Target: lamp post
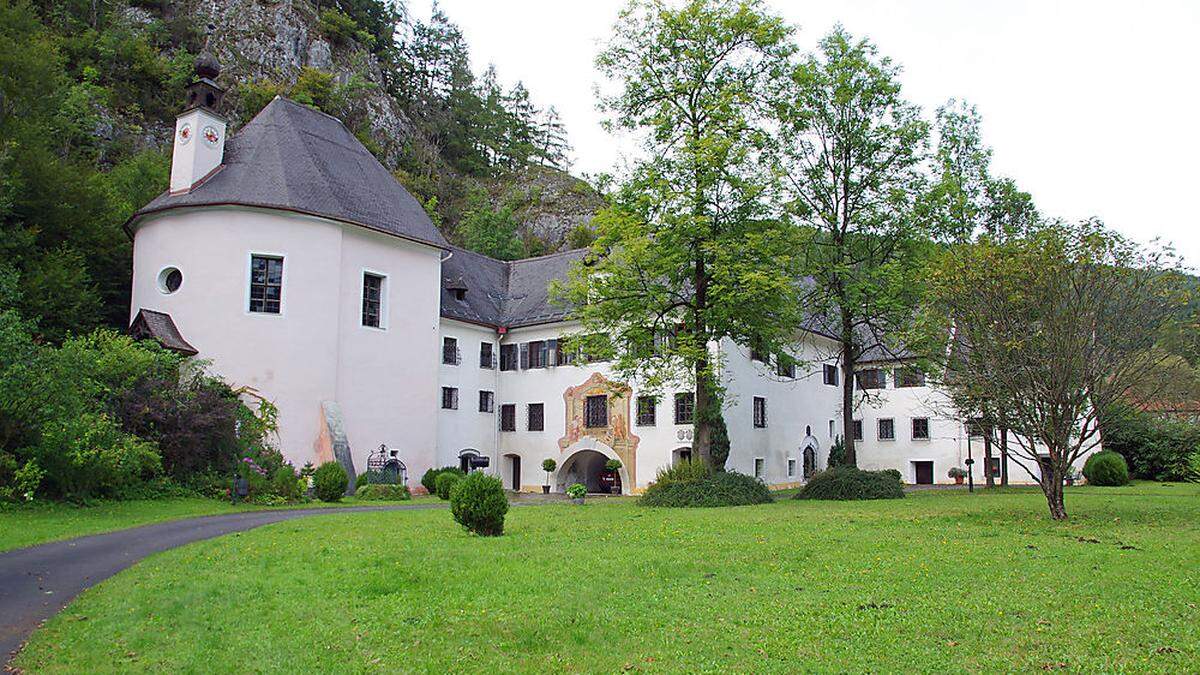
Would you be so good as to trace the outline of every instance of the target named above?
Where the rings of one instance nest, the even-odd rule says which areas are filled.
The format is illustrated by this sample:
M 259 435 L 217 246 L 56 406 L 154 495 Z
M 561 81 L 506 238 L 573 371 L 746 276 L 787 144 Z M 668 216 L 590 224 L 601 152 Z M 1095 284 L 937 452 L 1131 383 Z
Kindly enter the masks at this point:
M 974 489 L 973 480 L 973 468 L 974 460 L 972 456 L 971 431 L 971 426 L 968 420 L 967 430 L 968 436 L 968 457 L 965 461 L 966 466 L 967 466 L 968 490 L 973 493 Z

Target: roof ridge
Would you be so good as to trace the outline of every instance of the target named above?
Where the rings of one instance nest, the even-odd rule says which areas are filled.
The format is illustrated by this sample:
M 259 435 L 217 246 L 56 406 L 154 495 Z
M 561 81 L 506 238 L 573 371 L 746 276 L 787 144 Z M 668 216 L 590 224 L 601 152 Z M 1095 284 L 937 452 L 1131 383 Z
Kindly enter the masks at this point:
M 500 261 L 510 264 L 522 263 L 540 260 L 553 257 L 564 256 L 572 254 L 576 254 L 580 252 L 589 250 L 591 247 L 581 247 L 543 255 L 524 258 L 507 261 Z

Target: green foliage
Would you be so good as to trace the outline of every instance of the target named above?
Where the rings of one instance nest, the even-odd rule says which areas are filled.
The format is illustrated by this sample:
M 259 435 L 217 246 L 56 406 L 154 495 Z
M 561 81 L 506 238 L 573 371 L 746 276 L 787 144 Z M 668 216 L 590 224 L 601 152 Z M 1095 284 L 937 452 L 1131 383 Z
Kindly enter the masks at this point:
M 587 492 L 586 486 L 580 483 L 574 483 L 566 488 L 565 494 L 572 499 L 582 499 L 586 496 Z
M 557 466 L 556 460 L 552 458 L 545 458 L 542 463 L 542 468 L 546 473 L 550 473 L 556 470 Z
M 831 468 L 848 464 L 847 463 L 845 444 L 842 438 L 839 438 L 831 445 L 827 461 L 827 467 Z
M 42 429 L 39 441 L 31 450 L 32 458 L 45 473 L 46 488 L 50 494 L 71 501 L 81 501 L 101 497 L 119 497 L 123 489 L 152 477 L 161 470 L 161 460 L 154 445 L 122 432 L 115 422 L 103 414 L 85 413 L 80 415 L 51 422 Z
M 611 459 L 607 461 L 605 466 L 607 470 L 611 472 L 619 470 L 623 465 L 621 461 L 617 459 Z
M 949 478 L 953 479 L 962 478 L 966 478 L 968 474 L 966 470 L 960 467 L 955 466 L 950 468 L 947 474 Z
M 473 472 L 466 477 L 460 479 L 455 475 L 453 488 L 449 496 L 451 511 L 455 520 L 470 532 L 483 536 L 499 536 L 503 533 L 504 519 L 509 507 L 508 501 L 500 479 L 480 472 Z M 452 476 L 446 473 L 447 478 Z
M 864 471 L 852 466 L 839 466 L 815 474 L 795 496 L 796 499 L 849 500 L 899 499 L 905 497 L 902 482 L 894 473 L 878 471 Z
M 1091 454 L 1084 464 L 1083 473 L 1089 484 L 1103 486 L 1120 486 L 1129 483 L 1129 471 L 1125 458 L 1119 453 L 1107 450 Z
M 300 478 L 291 464 L 285 463 L 276 469 L 271 478 L 271 492 L 278 497 L 287 502 L 296 502 L 301 500 L 306 487 L 306 481 Z
M 335 43 L 345 44 L 355 39 L 359 31 L 359 27 L 352 18 L 335 8 L 328 8 L 321 11 L 318 19 L 317 28 L 320 33 Z
M 356 477 L 356 485 L 360 486 L 370 484 L 391 485 L 397 483 L 399 476 L 395 473 L 389 471 L 369 470 L 364 472 Z
M 365 501 L 402 501 L 412 499 L 411 494 L 407 486 L 379 483 L 363 483 L 360 476 L 359 484 L 354 495 L 357 499 Z
M 424 473 L 420 481 L 422 486 L 426 489 L 427 493 L 432 495 L 437 493 L 437 477 L 444 473 L 453 473 L 461 477 L 466 475 L 459 467 L 448 466 L 439 468 L 430 468 Z
M 0 503 L 7 502 L 31 501 L 35 495 L 45 474 L 34 459 L 28 459 L 22 464 L 11 454 L 0 451 Z
M 525 249 L 517 230 L 517 222 L 510 207 L 503 206 L 498 209 L 491 208 L 483 198 L 478 198 L 458 226 L 457 232 L 465 247 L 473 251 L 501 260 L 512 260 L 525 256 Z
M 349 482 L 349 478 L 345 469 L 336 460 L 322 464 L 318 467 L 313 477 L 313 485 L 316 496 L 323 502 L 338 502 L 344 496 Z
M 450 500 L 451 493 L 457 483 L 465 479 L 461 471 L 457 472 L 451 471 L 443 471 L 437 477 L 435 483 L 435 491 L 438 497 L 443 500 Z
M 756 478 L 732 471 L 708 471 L 702 462 L 691 462 L 678 465 L 669 470 L 660 472 L 657 479 L 640 498 L 639 503 L 646 506 L 667 507 L 707 507 L 736 506 L 769 503 L 774 501 L 770 491 L 761 481 Z
M 1127 460 L 1130 471 L 1135 477 L 1164 481 L 1174 481 L 1200 478 L 1191 465 L 1192 459 L 1200 453 L 1200 426 L 1177 420 L 1159 418 L 1126 405 L 1115 406 L 1101 417 L 1104 447 L 1120 454 Z

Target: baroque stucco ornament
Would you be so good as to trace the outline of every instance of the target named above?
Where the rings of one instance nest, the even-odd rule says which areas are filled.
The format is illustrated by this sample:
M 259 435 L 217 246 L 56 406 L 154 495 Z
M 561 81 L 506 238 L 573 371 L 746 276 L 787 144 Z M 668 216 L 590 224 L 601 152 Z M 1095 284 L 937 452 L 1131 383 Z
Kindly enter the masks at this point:
M 631 387 L 609 380 L 598 372 L 592 374 L 585 382 L 577 386 L 567 388 L 564 393 L 566 416 L 566 433 L 558 442 L 561 452 L 565 452 L 582 439 L 590 437 L 608 446 L 619 458 L 628 477 L 630 489 L 636 486 L 636 452 L 640 439 L 630 431 Z M 590 428 L 585 425 L 585 402 L 588 396 L 607 395 L 608 426 L 600 428 Z

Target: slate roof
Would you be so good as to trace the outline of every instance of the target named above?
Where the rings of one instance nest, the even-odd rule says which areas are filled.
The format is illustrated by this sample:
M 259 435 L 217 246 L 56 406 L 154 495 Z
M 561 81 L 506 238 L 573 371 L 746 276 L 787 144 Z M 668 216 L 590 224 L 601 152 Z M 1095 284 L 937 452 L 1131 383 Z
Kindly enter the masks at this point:
M 278 96 L 238 132 L 227 140 L 222 167 L 186 194 L 163 193 L 133 215 L 129 222 L 148 214 L 181 207 L 221 205 L 239 205 L 281 209 L 333 219 L 446 249 L 448 243 L 419 204 L 337 118 Z
M 141 308 L 131 323 L 128 331 L 130 335 L 137 339 L 153 339 L 165 348 L 189 356 L 195 355 L 199 352 L 184 339 L 169 314 L 153 310 Z
M 553 301 L 550 297 L 551 282 L 556 279 L 565 280 L 571 264 L 586 257 L 587 249 L 578 249 L 539 257 L 513 261 L 500 261 L 467 250 L 451 247 L 451 256 L 443 261 L 441 311 L 443 317 L 496 327 L 512 328 L 553 322 L 565 319 L 570 309 Z M 467 287 L 461 301 L 457 298 L 454 289 L 457 285 Z

